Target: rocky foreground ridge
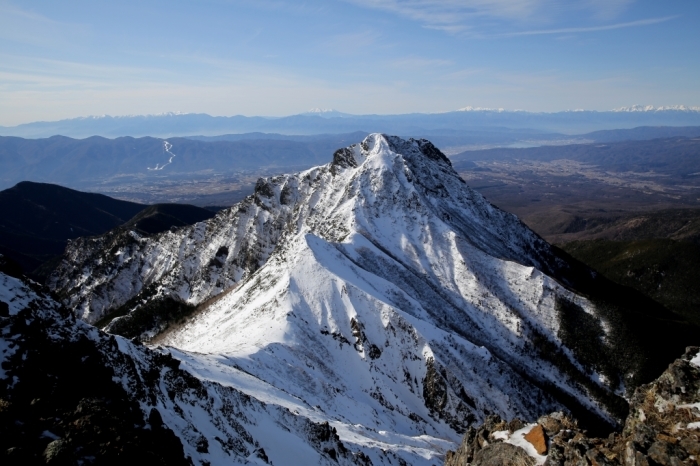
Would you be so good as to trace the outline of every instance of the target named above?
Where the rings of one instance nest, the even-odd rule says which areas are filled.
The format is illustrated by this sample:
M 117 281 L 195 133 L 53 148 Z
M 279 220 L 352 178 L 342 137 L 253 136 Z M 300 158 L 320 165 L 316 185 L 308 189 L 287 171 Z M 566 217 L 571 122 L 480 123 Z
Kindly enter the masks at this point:
M 683 357 L 677 360 L 656 380 L 637 389 L 630 401 L 630 413 L 621 432 L 612 433 L 606 438 L 590 438 L 572 418 L 560 412 L 540 417 L 536 423 L 529 424 L 517 418 L 507 422 L 496 416 L 489 417 L 481 427 L 468 429 L 458 450 L 447 452 L 445 466 L 533 466 L 538 463 L 547 466 L 682 466 L 694 466 L 700 464 L 700 347 L 689 347 Z

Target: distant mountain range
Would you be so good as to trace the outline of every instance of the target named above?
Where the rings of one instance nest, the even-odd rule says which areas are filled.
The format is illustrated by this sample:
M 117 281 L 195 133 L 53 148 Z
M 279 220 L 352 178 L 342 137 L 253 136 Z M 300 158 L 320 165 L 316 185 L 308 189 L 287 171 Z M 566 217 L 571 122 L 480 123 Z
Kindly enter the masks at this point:
M 239 115 L 227 117 L 190 113 L 167 113 L 158 115 L 106 116 L 85 117 L 48 122 L 33 122 L 11 127 L 0 127 L 0 135 L 39 138 L 61 135 L 80 138 L 97 135 L 108 137 L 133 136 L 149 136 L 166 137 L 200 135 L 210 136 L 228 133 L 270 132 L 285 134 L 306 134 L 341 133 L 381 131 L 389 134 L 431 136 L 442 131 L 461 131 L 479 128 L 502 128 L 527 129 L 533 132 L 561 132 L 573 134 L 599 130 L 643 126 L 683 126 L 700 125 L 700 112 L 695 108 L 679 107 L 632 107 L 609 111 L 571 111 L 551 113 L 536 113 L 521 111 L 505 111 L 501 109 L 475 109 L 468 107 L 460 111 L 430 114 L 420 113 L 392 115 L 352 115 L 334 111 L 312 111 L 304 114 L 281 117 L 250 117 Z
M 275 139 L 229 141 L 224 140 L 204 141 L 180 138 L 168 139 L 168 152 L 164 140 L 150 137 L 138 138 L 125 137 L 114 139 L 95 137 L 80 140 L 59 136 L 36 140 L 11 137 L 0 137 L 0 188 L 11 186 L 20 181 L 27 180 L 58 183 L 72 187 L 82 187 L 84 183 L 117 175 L 138 174 L 145 176 L 155 176 L 212 171 L 227 172 L 274 166 L 286 166 L 309 167 L 325 159 L 336 149 L 346 143 L 343 137 L 322 138 L 304 142 Z
M 15 137 L 0 137 L 0 189 L 10 187 L 24 180 L 55 183 L 79 189 L 94 185 L 95 181 L 133 175 L 141 177 L 188 176 L 197 173 L 229 173 L 273 167 L 285 172 L 310 167 L 321 163 L 337 149 L 366 136 L 363 132 L 306 136 L 292 136 L 264 133 L 228 134 L 216 136 L 195 136 L 188 138 L 170 138 L 166 140 L 152 137 L 120 137 L 113 140 L 98 136 L 81 139 L 58 136 L 41 139 L 27 139 Z M 482 157 L 529 157 L 530 153 L 562 158 L 562 151 L 591 151 L 591 145 L 570 145 L 574 142 L 581 143 L 645 140 L 666 137 L 700 137 L 700 126 L 688 127 L 639 127 L 631 129 L 604 130 L 581 135 L 575 138 L 558 133 L 536 134 L 522 130 L 488 129 L 454 132 L 446 131 L 432 138 L 440 148 L 453 147 L 452 154 L 465 147 L 500 146 L 505 148 L 492 151 L 468 151 L 452 157 L 455 162 Z M 550 145 L 539 149 L 518 150 L 506 147 L 525 147 L 534 145 Z M 569 144 L 567 150 L 560 147 L 564 144 Z

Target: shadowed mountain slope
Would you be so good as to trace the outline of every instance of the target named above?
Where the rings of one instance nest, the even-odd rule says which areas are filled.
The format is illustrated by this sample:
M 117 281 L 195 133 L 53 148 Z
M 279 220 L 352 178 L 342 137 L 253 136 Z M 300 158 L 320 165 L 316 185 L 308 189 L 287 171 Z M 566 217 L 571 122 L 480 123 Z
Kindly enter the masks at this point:
M 47 259 L 62 253 L 68 240 L 84 236 L 91 236 L 101 234 L 124 223 L 144 208 L 141 204 L 118 200 L 103 195 L 81 192 L 56 185 L 24 181 L 11 188 L 0 192 L 0 246 L 4 248 L 5 254 L 21 263 L 25 271 L 31 271 Z
M 114 199 L 100 194 L 82 192 L 56 185 L 30 182 L 21 182 L 14 187 L 0 192 L 0 253 L 18 262 L 26 273 L 34 271 L 45 262 L 63 253 L 68 241 L 81 237 L 100 235 L 122 225 L 143 235 L 148 235 L 191 224 L 214 217 L 213 211 L 189 205 L 177 204 L 162 204 L 150 206 Z
M 610 241 L 602 240 L 575 241 L 560 246 L 570 254 L 619 284 L 633 288 L 651 297 L 671 310 L 697 325 L 700 325 L 700 292 L 697 287 L 700 282 L 700 246 L 692 243 L 667 239 L 651 239 L 632 241 Z
M 554 224 L 547 233 L 557 238 L 557 243 L 569 242 L 577 240 L 590 240 L 597 239 L 615 241 L 634 241 L 652 239 L 665 239 L 700 244 L 700 209 L 668 209 L 656 211 L 639 213 L 633 212 L 589 212 L 572 215 L 560 222 L 549 222 Z
M 159 233 L 172 228 L 177 228 L 197 223 L 208 219 L 214 217 L 215 212 L 207 209 L 185 204 L 156 204 L 145 208 L 137 214 L 122 226 L 123 228 L 133 230 L 143 235 L 150 235 Z

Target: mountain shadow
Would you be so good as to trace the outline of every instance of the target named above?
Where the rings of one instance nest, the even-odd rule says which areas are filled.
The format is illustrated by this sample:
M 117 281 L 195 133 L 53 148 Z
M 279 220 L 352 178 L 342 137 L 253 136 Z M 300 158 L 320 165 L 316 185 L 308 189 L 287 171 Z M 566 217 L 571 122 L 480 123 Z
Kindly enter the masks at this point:
M 82 192 L 52 184 L 24 181 L 11 188 L 0 192 L 0 253 L 18 263 L 26 274 L 33 273 L 35 277 L 41 279 L 51 270 L 54 258 L 61 255 L 69 241 L 81 237 L 100 235 L 124 224 L 143 235 L 148 235 L 198 222 L 212 217 L 214 213 L 209 210 L 189 205 L 163 204 L 150 206 L 116 199 L 100 194 Z

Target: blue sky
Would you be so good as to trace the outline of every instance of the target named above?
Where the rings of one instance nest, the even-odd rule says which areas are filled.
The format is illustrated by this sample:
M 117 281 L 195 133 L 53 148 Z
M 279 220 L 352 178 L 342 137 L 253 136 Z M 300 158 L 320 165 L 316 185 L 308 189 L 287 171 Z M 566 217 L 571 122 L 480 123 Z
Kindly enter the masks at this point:
M 0 125 L 102 114 L 117 115 L 159 113 L 168 111 L 280 116 L 303 112 L 313 107 L 332 108 L 351 113 L 394 113 L 450 111 L 467 106 L 548 111 L 582 108 L 600 110 L 632 105 L 700 105 L 700 2 L 692 0 L 648 1 L 620 0 L 364 0 L 286 1 L 270 0 L 130 1 L 0 1 Z

